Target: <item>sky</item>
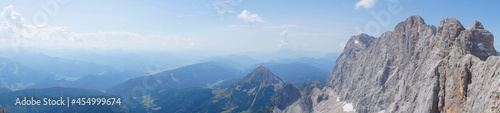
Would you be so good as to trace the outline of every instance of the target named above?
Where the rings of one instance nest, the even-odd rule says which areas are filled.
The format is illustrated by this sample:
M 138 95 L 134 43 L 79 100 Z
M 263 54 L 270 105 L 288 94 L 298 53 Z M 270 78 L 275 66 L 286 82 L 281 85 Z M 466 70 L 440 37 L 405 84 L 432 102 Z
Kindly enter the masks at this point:
M 150 50 L 173 51 L 200 50 L 228 54 L 244 52 L 271 52 L 281 50 L 313 51 L 329 53 L 340 53 L 351 36 L 364 33 L 377 37 L 385 31 L 392 31 L 396 24 L 413 15 L 420 15 L 427 24 L 438 26 L 440 21 L 449 17 L 457 18 L 466 27 L 470 27 L 475 20 L 482 22 L 485 28 L 492 32 L 494 36 L 500 35 L 500 19 L 498 2 L 493 0 L 473 1 L 429 0 L 291 0 L 170 0 L 146 1 L 124 0 L 0 0 L 1 15 L 0 20 L 0 46 L 17 49 L 30 48 L 36 48 L 93 49 Z M 500 48 L 500 43 L 497 39 L 495 46 Z

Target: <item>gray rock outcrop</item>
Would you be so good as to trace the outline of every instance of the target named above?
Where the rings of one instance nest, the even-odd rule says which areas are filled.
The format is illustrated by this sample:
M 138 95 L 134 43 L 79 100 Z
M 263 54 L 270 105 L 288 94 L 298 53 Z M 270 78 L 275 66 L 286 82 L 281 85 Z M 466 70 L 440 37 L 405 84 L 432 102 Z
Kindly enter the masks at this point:
M 364 34 L 353 36 L 347 43 L 343 52 L 337 61 L 325 88 L 319 93 L 317 98 L 326 98 L 338 94 L 339 100 L 352 103 L 357 112 L 368 113 L 380 112 L 415 113 L 440 112 L 500 112 L 500 60 L 493 45 L 495 37 L 476 20 L 471 28 L 465 28 L 456 18 L 448 18 L 441 21 L 438 28 L 431 25 L 427 25 L 419 15 L 408 18 L 396 26 L 393 32 L 385 32 L 378 39 Z M 325 100 L 322 102 L 318 101 L 313 105 L 312 112 L 322 112 L 322 109 L 335 108 L 326 103 L 330 100 Z
M 280 92 L 276 94 L 276 98 L 273 98 L 269 106 L 272 108 L 267 108 L 271 110 L 277 109 L 275 110 L 283 110 L 287 107 L 294 103 L 296 101 L 301 97 L 300 90 L 290 83 L 287 83 L 284 87 Z

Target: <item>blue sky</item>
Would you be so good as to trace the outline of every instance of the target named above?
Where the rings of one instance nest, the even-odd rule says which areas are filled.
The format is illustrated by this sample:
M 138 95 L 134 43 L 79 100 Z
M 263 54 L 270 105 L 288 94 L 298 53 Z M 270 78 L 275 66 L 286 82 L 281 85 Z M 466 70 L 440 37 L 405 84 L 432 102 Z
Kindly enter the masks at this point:
M 420 15 L 429 24 L 437 26 L 440 21 L 448 17 L 458 18 L 465 27 L 470 27 L 475 20 L 482 22 L 486 29 L 490 30 L 495 36 L 500 35 L 500 17 L 498 13 L 497 1 L 463 1 L 441 0 L 319 0 L 312 1 L 308 0 L 175 0 L 149 1 L 119 0 L 42 0 L 42 2 L 33 0 L 0 0 L 0 6 L 5 14 L 11 10 L 21 15 L 27 27 L 18 26 L 11 18 L 0 18 L 4 29 L 0 29 L 1 36 L 0 41 L 3 45 L 23 47 L 37 46 L 58 48 L 63 47 L 68 48 L 133 49 L 152 49 L 172 51 L 195 50 L 211 51 L 227 54 L 242 52 L 270 52 L 282 49 L 300 50 L 338 53 L 342 52 L 344 45 L 350 36 L 364 32 L 377 37 L 383 32 L 392 31 L 395 25 L 412 15 Z M 44 18 L 39 15 L 45 15 L 45 22 L 35 22 L 33 17 Z M 379 14 L 389 14 L 390 18 L 382 17 L 383 21 L 377 20 Z M 37 31 L 26 33 L 18 29 L 29 29 L 24 31 Z M 43 9 L 50 3 L 49 11 Z M 366 30 L 367 26 L 372 29 Z

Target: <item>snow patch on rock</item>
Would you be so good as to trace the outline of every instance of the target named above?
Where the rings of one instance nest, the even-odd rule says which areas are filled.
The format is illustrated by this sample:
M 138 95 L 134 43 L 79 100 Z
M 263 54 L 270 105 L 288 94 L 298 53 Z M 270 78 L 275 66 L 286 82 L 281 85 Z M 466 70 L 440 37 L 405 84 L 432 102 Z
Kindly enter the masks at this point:
M 351 103 L 346 103 L 348 104 L 344 104 L 343 107 L 342 106 L 344 112 L 355 112 L 356 111 Z

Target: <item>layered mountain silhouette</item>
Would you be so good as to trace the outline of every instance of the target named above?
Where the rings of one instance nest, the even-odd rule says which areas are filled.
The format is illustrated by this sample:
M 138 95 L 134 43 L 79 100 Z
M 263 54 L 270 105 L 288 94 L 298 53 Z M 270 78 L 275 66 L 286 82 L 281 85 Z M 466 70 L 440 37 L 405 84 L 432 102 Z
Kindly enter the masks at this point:
M 32 87 L 39 84 L 39 82 L 46 80 L 51 80 L 56 78 L 55 76 L 47 72 L 42 71 L 30 68 L 19 63 L 6 58 L 0 58 L 0 92 L 2 92 L 1 88 L 5 88 L 11 90 L 18 90 L 30 87 Z
M 281 106 L 289 104 L 294 101 L 292 99 L 284 103 L 280 102 L 280 99 L 287 99 L 291 97 L 284 97 L 278 98 L 278 94 L 285 95 L 289 95 L 289 92 L 295 92 L 299 90 L 291 84 L 285 85 L 283 81 L 268 69 L 262 66 L 259 66 L 237 83 L 229 86 L 217 89 L 188 88 L 178 89 L 169 88 L 156 90 L 151 92 L 152 97 L 157 98 L 156 104 L 160 107 L 169 109 L 160 109 L 154 112 L 207 112 L 211 113 L 228 112 L 266 112 L 268 107 L 271 103 L 273 101 Z M 133 111 L 142 112 L 146 112 L 143 108 L 137 108 Z M 296 99 L 296 98 L 300 97 L 300 93 L 290 96 Z
M 0 88 L 0 95 L 2 93 L 11 92 L 11 90 L 6 88 Z
M 142 72 L 130 71 L 112 71 L 110 72 L 103 72 L 105 73 L 87 75 L 79 78 L 75 80 L 68 80 L 60 79 L 62 80 L 50 79 L 39 82 L 37 85 L 35 85 L 30 88 L 48 88 L 57 86 L 61 87 L 80 88 L 86 89 L 101 90 L 105 90 L 110 88 L 115 85 L 122 83 L 129 79 L 144 75 L 146 74 Z
M 130 93 L 134 87 L 141 87 L 146 88 L 149 90 L 153 90 L 169 88 L 184 88 L 195 87 L 210 88 L 217 87 L 224 84 L 225 81 L 231 80 L 240 76 L 240 72 L 233 68 L 214 62 L 208 62 L 204 63 L 195 64 L 171 70 L 160 72 L 156 74 L 134 78 L 112 87 L 108 89 L 108 93 L 117 94 Z
M 264 110 L 266 104 L 270 102 L 273 96 L 283 88 L 284 82 L 275 75 L 268 69 L 262 66 L 261 65 L 239 82 L 226 88 L 214 90 L 212 92 L 213 96 L 207 101 L 203 104 L 195 110 L 197 111 L 202 112 L 256 112 Z
M 425 113 L 430 112 L 471 112 L 475 113 L 492 112 L 500 112 L 500 57 L 494 47 L 494 37 L 480 22 L 475 21 L 471 27 L 464 27 L 456 18 L 448 18 L 441 21 L 438 27 L 427 24 L 419 15 L 410 17 L 396 25 L 393 31 L 386 32 L 377 38 L 366 34 L 359 34 L 350 38 L 331 72 L 328 79 L 325 75 L 325 69 L 316 67 L 328 64 L 317 63 L 329 60 L 307 59 L 261 63 L 262 66 L 250 65 L 259 62 L 246 56 L 227 56 L 231 58 L 216 57 L 210 58 L 206 61 L 217 61 L 225 63 L 209 62 L 201 63 L 125 80 L 136 75 L 131 72 L 118 72 L 111 68 L 90 63 L 82 63 L 86 69 L 93 70 L 85 75 L 70 75 L 74 72 L 57 71 L 51 68 L 42 68 L 42 64 L 53 64 L 44 60 L 54 61 L 55 67 L 75 66 L 79 66 L 79 62 L 53 60 L 54 58 L 40 58 L 36 65 L 26 66 L 8 59 L 0 59 L 1 64 L 0 71 L 0 113 L 2 108 L 8 111 L 29 112 L 150 112 L 139 105 L 131 108 L 122 109 L 125 105 L 120 107 L 114 106 L 105 106 L 93 107 L 87 106 L 73 107 L 51 106 L 13 106 L 12 98 L 23 96 L 32 96 L 37 98 L 66 96 L 77 97 L 115 97 L 109 94 L 119 95 L 133 102 L 141 102 L 146 94 L 155 100 L 153 104 L 163 109 L 157 109 L 153 112 L 283 112 L 291 113 L 336 112 L 360 112 L 364 113 L 381 112 Z M 101 90 L 109 87 L 89 86 L 84 85 L 92 82 L 108 86 L 117 84 L 104 92 L 79 88 L 94 88 Z M 55 80 L 56 75 L 69 75 L 73 77 L 81 77 L 75 81 Z M 45 82 L 43 87 L 51 87 L 39 89 L 24 89 L 35 84 L 43 83 L 44 79 L 50 79 Z M 145 94 L 141 95 L 136 94 L 137 88 L 143 88 Z M 240 72 L 247 67 L 254 67 L 246 72 Z M 78 87 L 72 88 L 52 87 L 53 86 Z M 247 59 L 240 62 L 233 59 Z M 117 81 L 109 81 L 105 79 L 114 79 Z
M 329 74 L 331 70 L 334 66 L 336 61 L 340 54 L 338 53 L 330 53 L 325 56 L 317 58 L 306 57 L 302 57 L 294 59 L 286 59 L 275 61 L 278 63 L 286 64 L 291 63 L 301 63 L 306 64 L 317 67 L 323 70 L 327 70 Z
M 442 20 L 437 28 L 432 25 L 427 25 L 419 15 L 410 17 L 399 23 L 392 32 L 386 32 L 377 38 L 364 34 L 351 37 L 338 60 L 327 83 L 327 87 L 309 95 L 312 101 L 311 108 L 295 106 L 286 109 L 307 109 L 312 112 L 330 112 L 331 108 L 335 108 L 335 104 L 328 104 L 339 100 L 349 102 L 357 112 L 414 112 L 418 113 L 433 112 L 500 112 L 499 96 L 500 82 L 500 70 L 497 70 L 500 64 L 500 57 L 496 56 L 497 52 L 493 46 L 494 37 L 480 22 L 475 21 L 472 27 L 464 27 L 456 18 L 449 18 Z M 332 99 L 337 94 L 339 95 L 339 99 Z M 301 104 L 300 101 L 293 104 Z
M 60 78 L 76 78 L 81 77 L 87 75 L 100 73 L 105 72 L 115 71 L 115 69 L 109 66 L 97 64 L 88 62 L 66 59 L 58 57 L 48 56 L 42 53 L 26 52 L 19 52 L 15 53 L 4 53 L 2 56 L 16 62 L 18 62 L 26 66 L 26 67 L 47 72 Z
M 229 55 L 227 56 L 218 56 L 210 57 L 203 59 L 202 59 L 198 62 L 217 62 L 225 65 L 230 66 L 236 69 L 238 69 L 244 71 L 245 67 L 262 62 L 258 60 L 244 55 Z

